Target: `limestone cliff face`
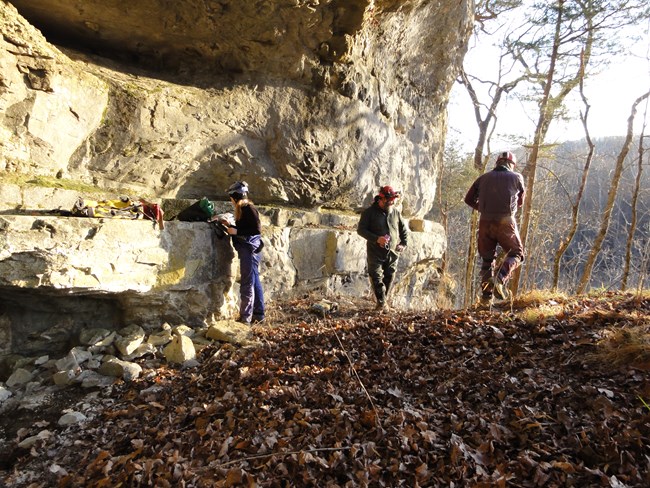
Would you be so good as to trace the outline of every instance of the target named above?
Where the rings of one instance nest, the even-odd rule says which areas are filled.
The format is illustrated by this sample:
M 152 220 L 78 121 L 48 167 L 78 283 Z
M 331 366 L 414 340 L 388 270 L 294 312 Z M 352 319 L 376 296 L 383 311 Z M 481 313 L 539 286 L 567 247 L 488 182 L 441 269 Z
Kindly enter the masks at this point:
M 69 209 L 79 195 L 75 188 L 98 190 L 105 197 L 126 194 L 174 204 L 206 196 L 217 203 L 225 199 L 225 187 L 238 178 L 249 182 L 253 199 L 263 213 L 265 247 L 261 274 L 268 300 L 318 290 L 323 294 L 369 297 L 364 241 L 354 232 L 359 216 L 350 211 L 368 205 L 380 185 L 391 184 L 404 192 L 400 203 L 413 232 L 399 266 L 393 297 L 398 307 L 434 308 L 446 292 L 436 266 L 446 244 L 440 225 L 421 219 L 430 211 L 446 128 L 446 100 L 466 48 L 472 20 L 472 0 L 183 0 L 0 0 L 0 340 L 0 357 L 20 351 L 30 355 L 55 342 L 62 351 L 80 329 L 96 326 L 115 328 L 130 324 L 159 325 L 161 321 L 194 325 L 235 312 L 237 264 L 228 241 L 216 241 L 207 223 L 169 222 L 165 229 L 151 229 L 151 222 L 68 218 L 49 215 L 47 209 Z M 31 336 L 44 337 L 26 349 Z
M 170 221 L 161 229 L 142 219 L 59 217 L 33 208 L 22 214 L 8 210 L 37 200 L 55 207 L 70 208 L 77 196 L 75 191 L 23 185 L 0 184 L 0 354 L 0 382 L 2 377 L 2 358 L 18 352 L 25 354 L 65 353 L 84 329 L 101 327 L 111 330 L 134 324 L 150 329 L 159 328 L 163 322 L 198 327 L 219 318 L 236 316 L 238 301 L 238 263 L 228 238 L 219 239 L 207 222 Z M 336 212 L 311 212 L 260 206 L 265 244 L 260 272 L 269 309 L 273 311 L 272 301 L 313 292 L 315 297 L 365 297 L 371 303 L 366 264 L 366 243 L 355 231 L 358 216 Z M 447 290 L 435 264 L 445 249 L 444 235 L 439 224 L 412 219 L 408 248 L 402 253 L 391 298 L 393 305 L 400 308 L 432 309 L 444 302 Z M 228 208 L 224 202 L 216 202 L 219 213 Z
M 53 175 L 90 182 L 105 188 L 129 188 L 154 197 L 224 197 L 223 190 L 233 179 L 246 178 L 258 203 L 280 202 L 311 207 L 357 208 L 368 202 L 378 185 L 389 182 L 405 191 L 405 213 L 418 217 L 428 213 L 434 197 L 437 168 L 445 135 L 447 96 L 464 54 L 472 20 L 472 1 L 266 0 L 253 1 L 73 0 L 15 0 L 0 3 L 0 151 L 0 170 Z

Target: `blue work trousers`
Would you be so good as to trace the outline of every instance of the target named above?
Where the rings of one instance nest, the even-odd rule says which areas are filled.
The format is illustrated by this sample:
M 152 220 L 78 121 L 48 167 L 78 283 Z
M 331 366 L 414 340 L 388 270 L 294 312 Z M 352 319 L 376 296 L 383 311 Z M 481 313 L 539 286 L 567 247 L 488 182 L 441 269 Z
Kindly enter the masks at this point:
M 238 255 L 240 262 L 240 272 L 241 276 L 240 287 L 240 321 L 250 323 L 253 318 L 260 320 L 264 318 L 265 312 L 264 298 L 263 291 L 259 275 L 259 265 L 261 261 L 261 252 L 256 252 L 260 249 L 261 241 L 260 236 L 251 236 L 244 239 L 235 239 L 233 243 Z

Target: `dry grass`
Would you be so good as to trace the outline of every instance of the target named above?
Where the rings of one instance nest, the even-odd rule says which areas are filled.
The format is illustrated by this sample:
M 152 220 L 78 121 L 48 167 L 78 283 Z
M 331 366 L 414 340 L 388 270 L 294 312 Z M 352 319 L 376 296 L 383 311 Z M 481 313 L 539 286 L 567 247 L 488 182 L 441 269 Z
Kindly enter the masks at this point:
M 645 369 L 650 368 L 650 322 L 643 325 L 626 328 L 607 329 L 603 331 L 603 338 L 598 343 L 598 348 L 596 352 L 590 355 L 585 359 L 603 364 L 610 364 L 614 366 L 630 365 Z
M 516 297 L 513 301 L 513 307 L 518 310 L 517 317 L 529 324 L 538 323 L 542 324 L 547 322 L 551 318 L 560 319 L 564 317 L 567 297 L 563 294 L 546 290 L 533 290 Z
M 567 300 L 567 296 L 562 293 L 548 290 L 531 290 L 514 298 L 513 304 L 516 308 L 533 307 L 537 307 L 543 305 L 552 304 L 550 305 L 565 303 Z
M 524 308 L 515 315 L 527 324 L 545 324 L 550 318 L 560 319 L 565 316 L 565 310 L 563 305 L 557 303 L 555 304 L 545 304 L 535 307 Z
M 495 307 L 496 313 L 502 313 L 505 306 L 520 320 L 529 325 L 544 325 L 554 321 L 576 323 L 580 329 L 580 324 L 598 326 L 598 333 L 588 341 L 596 347 L 583 357 L 586 362 L 617 368 L 626 365 L 650 370 L 650 315 L 648 311 L 648 300 L 650 291 L 646 290 L 640 293 L 616 293 L 590 294 L 577 297 L 546 290 L 534 290 L 517 297 L 511 303 L 501 302 L 501 308 Z M 313 312 L 312 305 L 325 298 L 321 291 L 310 291 L 293 300 L 274 302 L 267 312 L 267 319 L 263 327 L 284 327 L 292 325 L 310 325 L 321 321 L 324 317 Z M 365 298 L 337 297 L 327 296 L 329 300 L 336 302 L 340 306 L 331 316 L 341 319 L 357 319 L 361 316 L 373 316 L 374 302 L 370 296 Z M 407 312 L 395 309 L 390 313 L 397 314 Z
M 57 188 L 64 190 L 73 191 L 84 194 L 99 195 L 119 193 L 117 194 L 138 194 L 146 197 L 148 196 L 128 188 L 121 188 L 116 190 L 102 189 L 88 183 L 81 182 L 81 181 L 42 175 L 34 175 L 14 173 L 0 171 L 0 178 L 4 184 L 14 184 L 23 187 Z

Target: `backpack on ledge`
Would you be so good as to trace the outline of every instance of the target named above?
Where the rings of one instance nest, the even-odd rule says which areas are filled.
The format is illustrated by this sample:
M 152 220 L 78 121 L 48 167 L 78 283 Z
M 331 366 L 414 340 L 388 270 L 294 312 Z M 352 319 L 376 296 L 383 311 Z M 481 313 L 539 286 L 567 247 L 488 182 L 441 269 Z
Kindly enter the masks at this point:
M 214 204 L 204 196 L 202 199 L 194 203 L 180 212 L 175 218 L 180 221 L 197 222 L 199 221 L 206 222 L 214 215 Z

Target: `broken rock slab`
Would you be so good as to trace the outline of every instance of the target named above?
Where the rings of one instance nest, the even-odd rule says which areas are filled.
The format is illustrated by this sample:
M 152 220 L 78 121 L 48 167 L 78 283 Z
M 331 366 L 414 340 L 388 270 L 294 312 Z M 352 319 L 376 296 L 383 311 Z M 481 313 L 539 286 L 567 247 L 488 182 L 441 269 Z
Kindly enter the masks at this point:
M 74 412 L 69 412 L 60 417 L 58 421 L 58 425 L 65 426 L 75 424 L 85 421 L 87 418 L 85 415 L 79 412 L 73 411 Z
M 255 343 L 250 326 L 231 320 L 215 321 L 208 329 L 206 333 L 206 337 L 213 340 L 231 343 L 237 345 L 244 345 L 242 346 L 252 345 Z
M 182 364 L 189 360 L 196 358 L 196 351 L 191 338 L 181 335 L 176 335 L 168 345 L 163 349 L 163 353 L 167 361 L 171 363 Z
M 121 360 L 117 358 L 110 358 L 102 364 L 98 370 L 100 374 L 113 377 L 122 378 L 126 381 L 131 381 L 139 377 L 142 371 L 142 367 L 136 363 Z
M 14 387 L 19 385 L 23 385 L 31 381 L 33 377 L 33 373 L 23 368 L 17 368 L 7 380 L 6 385 L 10 387 Z

